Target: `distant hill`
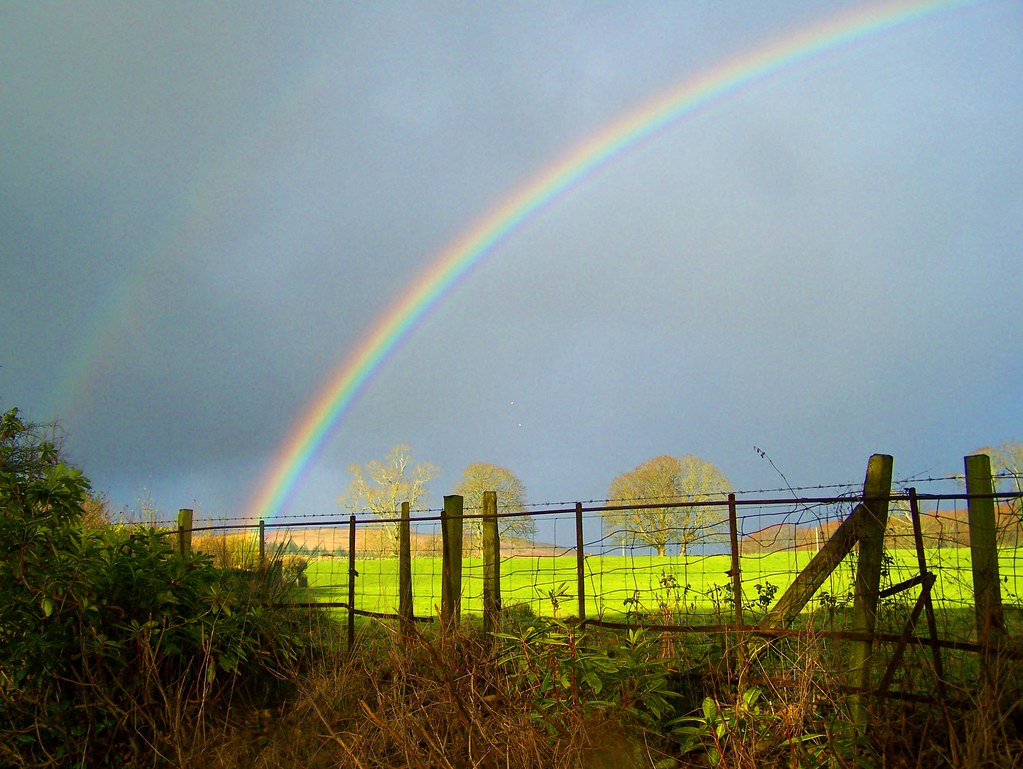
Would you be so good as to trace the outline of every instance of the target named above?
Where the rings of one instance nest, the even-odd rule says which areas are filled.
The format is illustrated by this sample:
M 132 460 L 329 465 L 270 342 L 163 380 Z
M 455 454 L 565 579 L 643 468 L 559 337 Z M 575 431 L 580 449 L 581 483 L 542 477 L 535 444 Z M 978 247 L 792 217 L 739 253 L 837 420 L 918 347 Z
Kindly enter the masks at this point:
M 324 527 L 298 526 L 267 531 L 268 547 L 290 543 L 293 548 L 325 554 L 346 554 L 348 547 L 348 530 L 347 525 Z M 557 547 L 547 543 L 535 543 L 518 537 L 504 537 L 501 542 L 501 557 L 548 557 L 574 554 L 574 548 Z M 364 556 L 389 557 L 391 547 L 387 534 L 380 525 L 359 525 L 357 529 L 355 554 Z M 437 533 L 419 533 L 413 531 L 409 539 L 412 557 L 441 557 L 441 536 Z M 463 549 L 467 552 L 475 552 L 473 537 L 467 534 L 463 543 Z
M 840 525 L 841 521 L 830 520 L 815 524 L 800 525 L 788 524 L 777 524 L 766 527 L 743 537 L 741 543 L 742 552 L 747 554 L 819 549 Z M 968 512 L 966 508 L 944 510 L 940 509 L 921 514 L 921 529 L 926 548 L 969 546 Z M 1018 510 L 1005 501 L 996 507 L 999 546 L 1016 547 L 1023 543 L 1023 527 Z M 908 516 L 900 512 L 890 513 L 886 536 L 886 546 L 893 548 L 914 548 L 912 524 Z

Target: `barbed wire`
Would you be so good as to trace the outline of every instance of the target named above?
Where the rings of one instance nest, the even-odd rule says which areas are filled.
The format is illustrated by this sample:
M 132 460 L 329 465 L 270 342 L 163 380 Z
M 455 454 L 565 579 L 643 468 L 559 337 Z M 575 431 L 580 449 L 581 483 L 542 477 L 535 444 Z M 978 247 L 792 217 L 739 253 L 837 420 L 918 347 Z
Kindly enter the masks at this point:
M 582 507 L 584 515 L 591 519 L 596 514 L 607 519 L 630 510 L 656 509 L 674 507 L 721 508 L 729 503 L 725 498 L 696 499 L 690 496 L 690 501 L 679 501 L 679 497 L 633 498 L 627 501 L 601 500 L 567 503 L 557 508 L 534 504 L 510 511 L 499 510 L 497 518 L 534 517 L 575 514 L 577 504 Z M 798 511 L 801 523 L 805 512 L 810 520 L 818 522 L 832 516 L 825 508 L 851 504 L 861 499 L 861 492 L 850 490 L 845 494 L 826 497 L 809 497 L 751 498 L 752 492 L 737 493 L 735 501 L 740 519 L 745 520 L 758 517 L 791 516 Z M 262 524 L 269 528 L 283 528 L 290 526 L 309 527 L 319 525 L 332 527 L 349 523 L 353 514 L 357 524 L 378 523 L 398 523 L 400 516 L 388 518 L 368 509 L 344 514 L 331 513 L 279 515 L 268 521 L 255 521 L 248 517 L 197 516 L 193 528 L 215 529 L 214 522 L 226 528 L 254 528 Z M 964 492 L 916 493 L 917 500 L 937 503 L 941 501 L 967 501 L 972 497 L 986 497 L 1018 504 L 1023 497 L 1023 491 L 1016 490 L 977 495 Z M 418 524 L 439 522 L 443 510 L 425 508 L 412 511 L 411 521 Z M 147 521 L 134 521 L 129 519 L 115 522 L 128 523 L 147 523 L 154 526 L 178 526 L 175 519 L 154 519 Z M 904 502 L 910 498 L 907 489 L 893 492 L 885 498 L 893 502 Z M 463 508 L 461 518 L 478 519 L 484 516 L 478 507 Z M 798 487 L 805 491 L 821 487 Z M 768 508 L 754 512 L 743 512 L 757 508 Z
M 818 499 L 808 500 L 800 497 L 806 493 L 841 489 L 844 493 L 829 501 L 835 504 L 857 498 L 862 486 L 861 482 L 848 481 L 843 483 L 811 484 L 777 487 L 744 488 L 733 492 L 742 505 L 756 504 L 756 500 L 750 501 L 751 496 L 771 494 L 786 494 L 787 498 L 780 500 L 764 500 L 772 504 L 781 504 L 786 501 L 802 505 L 811 505 L 827 502 Z M 586 507 L 600 507 L 622 504 L 623 500 L 615 500 L 608 497 L 596 497 L 585 499 L 533 502 L 525 503 L 515 510 L 520 513 L 568 510 L 578 505 Z M 280 513 L 273 516 L 273 523 L 321 520 L 335 522 L 356 514 L 357 519 L 380 516 L 369 508 L 349 509 L 345 511 Z M 963 484 L 963 474 L 930 475 L 921 473 L 892 481 L 892 487 L 903 493 L 918 484 L 954 483 Z M 672 496 L 655 496 L 629 499 L 627 504 L 684 504 L 686 500 L 703 502 L 709 499 L 704 493 Z M 257 525 L 252 516 L 200 514 L 197 518 L 201 520 Z M 134 514 L 122 512 L 115 520 L 133 523 L 148 522 L 154 525 L 175 525 L 176 519 L 160 517 L 145 521 L 136 520 Z M 418 518 L 439 517 L 444 509 L 440 507 L 424 507 L 410 511 Z M 994 481 L 1019 480 L 1019 475 L 1011 471 L 1002 471 L 992 475 Z M 721 501 L 710 500 L 710 504 L 724 504 L 725 491 L 720 491 Z M 465 511 L 481 511 L 481 506 L 464 506 Z M 928 496 L 938 497 L 943 495 L 921 495 L 922 500 Z

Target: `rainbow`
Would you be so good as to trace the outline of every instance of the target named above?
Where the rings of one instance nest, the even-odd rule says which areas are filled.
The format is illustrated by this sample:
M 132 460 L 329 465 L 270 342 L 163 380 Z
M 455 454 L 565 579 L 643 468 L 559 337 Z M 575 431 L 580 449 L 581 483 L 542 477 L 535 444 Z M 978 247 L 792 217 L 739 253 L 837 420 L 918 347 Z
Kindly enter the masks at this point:
M 346 359 L 334 370 L 277 451 L 270 472 L 249 503 L 243 516 L 248 520 L 272 520 L 281 509 L 319 448 L 386 360 L 424 317 L 503 241 L 525 223 L 573 189 L 595 171 L 693 112 L 781 71 L 834 50 L 945 11 L 972 4 L 970 0 L 890 2 L 857 9 L 800 30 L 766 46 L 731 59 L 698 76 L 686 80 L 609 125 L 503 201 L 453 241 L 383 315 Z

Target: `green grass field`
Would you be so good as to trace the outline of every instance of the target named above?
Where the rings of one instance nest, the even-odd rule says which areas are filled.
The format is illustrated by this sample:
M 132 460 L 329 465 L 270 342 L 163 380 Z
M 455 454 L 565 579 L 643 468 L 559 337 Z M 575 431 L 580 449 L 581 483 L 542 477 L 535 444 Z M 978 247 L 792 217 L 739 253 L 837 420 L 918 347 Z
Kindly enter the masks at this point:
M 634 613 L 653 620 L 697 623 L 734 618 L 730 597 L 729 556 L 587 556 L 585 589 L 587 616 L 621 620 Z M 504 559 L 501 566 L 503 606 L 527 605 L 535 615 L 568 617 L 577 614 L 576 559 L 573 555 L 560 557 L 517 557 Z M 741 565 L 744 606 L 750 619 L 762 614 L 785 590 L 812 555 L 808 550 L 742 557 Z M 947 615 L 961 615 L 973 605 L 970 553 L 968 548 L 945 548 L 926 552 L 929 567 L 937 573 L 934 595 L 937 607 Z M 397 560 L 386 559 L 362 559 L 357 562 L 356 608 L 388 614 L 397 610 Z M 347 559 L 315 558 L 307 569 L 310 592 L 316 601 L 347 601 Z M 440 603 L 441 558 L 417 558 L 413 560 L 413 590 L 416 616 L 434 616 Z M 818 611 L 839 609 L 850 601 L 856 555 L 851 555 L 835 570 L 807 608 Z M 1019 563 L 1020 550 L 1005 550 L 1000 557 L 1001 590 L 1008 621 L 1018 625 L 1020 597 L 1023 593 L 1023 571 Z M 482 564 L 479 558 L 467 558 L 463 564 L 463 614 L 480 613 L 482 606 Z M 889 550 L 882 587 L 908 579 L 917 573 L 915 550 Z M 915 587 L 886 601 L 889 609 L 914 603 L 921 588 Z

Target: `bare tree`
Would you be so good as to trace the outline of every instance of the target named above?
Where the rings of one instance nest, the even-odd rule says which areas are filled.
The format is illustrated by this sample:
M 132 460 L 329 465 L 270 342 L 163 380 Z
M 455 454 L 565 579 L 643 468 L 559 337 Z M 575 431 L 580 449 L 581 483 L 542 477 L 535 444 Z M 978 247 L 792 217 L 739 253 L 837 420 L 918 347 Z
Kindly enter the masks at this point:
M 680 457 L 662 456 L 654 458 L 615 478 L 610 487 L 609 499 L 612 504 L 631 504 L 643 505 L 661 502 L 675 505 L 662 507 L 658 506 L 607 512 L 604 517 L 604 531 L 615 541 L 622 543 L 642 543 L 655 549 L 659 556 L 665 555 L 669 545 L 677 543 L 683 555 L 703 528 L 720 524 L 724 517 L 723 507 L 690 507 L 679 503 L 698 502 L 725 495 L 730 489 L 730 484 L 722 472 L 711 463 L 691 454 Z
M 383 461 L 372 460 L 364 465 L 352 464 L 348 469 L 353 478 L 345 494 L 338 500 L 351 510 L 367 510 L 382 518 L 393 519 L 399 515 L 401 503 L 408 502 L 411 509 L 416 509 L 418 503 L 428 495 L 428 483 L 439 471 L 437 467 L 429 463 L 413 463 L 410 445 L 400 444 L 390 450 Z M 382 525 L 392 546 L 397 546 L 398 524 L 394 522 Z
M 976 453 L 984 453 L 990 457 L 995 489 L 999 491 L 1023 493 L 1023 443 L 1016 441 L 1007 441 L 996 446 L 979 449 Z M 1000 503 L 996 509 L 998 514 L 999 544 L 1005 546 L 1014 546 L 1023 539 L 1023 498 L 1015 497 L 1004 501 L 1004 507 Z
M 82 519 L 84 524 L 90 528 L 101 528 L 109 524 L 112 516 L 109 501 L 105 494 L 91 491 L 86 496 L 82 504 L 83 515 Z
M 504 467 L 482 462 L 474 462 L 466 467 L 455 492 L 464 498 L 464 509 L 467 514 L 474 514 L 482 511 L 484 492 L 495 491 L 497 496 L 497 512 L 502 513 L 523 511 L 525 503 L 525 487 L 521 480 L 510 470 Z M 536 526 L 532 517 L 515 517 L 499 518 L 499 530 L 502 536 L 513 536 L 530 538 L 535 534 Z M 468 521 L 478 551 L 482 546 L 482 519 L 474 518 Z
M 981 450 L 990 455 L 993 472 L 998 476 L 995 480 L 999 485 L 1007 490 L 1018 491 L 1023 491 L 1023 443 L 1015 441 L 1007 441 L 997 446 Z

